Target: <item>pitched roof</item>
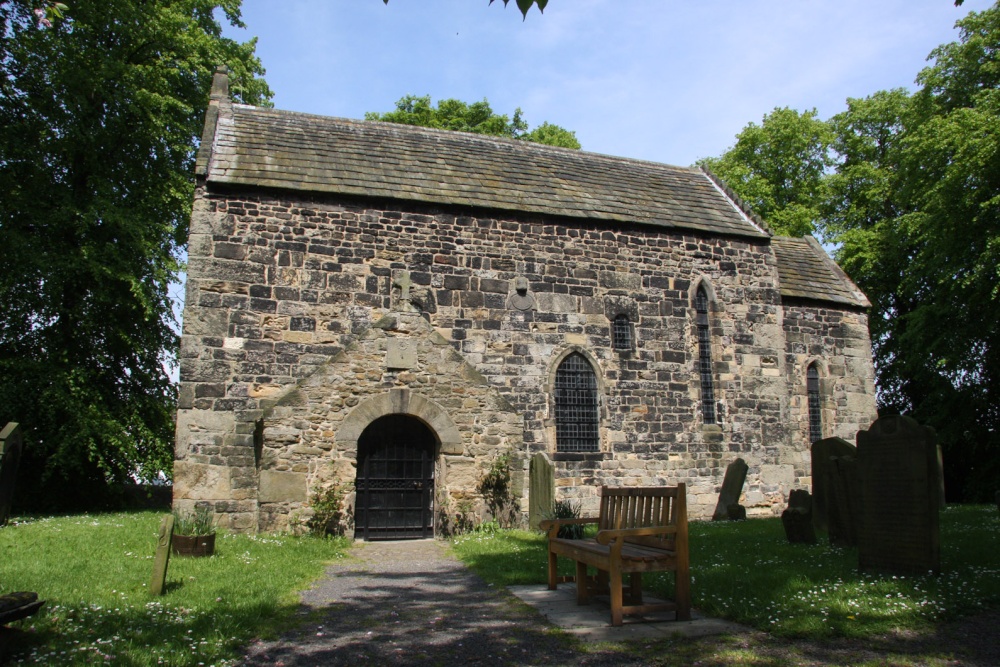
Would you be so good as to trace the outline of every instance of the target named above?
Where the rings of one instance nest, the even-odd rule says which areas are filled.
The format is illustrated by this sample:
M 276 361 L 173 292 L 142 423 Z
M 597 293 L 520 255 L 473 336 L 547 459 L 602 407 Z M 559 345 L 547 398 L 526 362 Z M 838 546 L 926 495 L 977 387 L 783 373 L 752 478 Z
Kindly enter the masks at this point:
M 828 255 L 816 239 L 810 236 L 801 238 L 777 237 L 770 239 L 777 263 L 780 292 L 783 298 L 800 298 L 825 301 L 865 308 L 870 307 L 870 303 L 863 293 Z
M 214 134 L 208 126 L 198 162 L 198 170 L 209 182 L 407 200 L 433 204 L 467 206 L 695 230 L 708 233 L 767 238 L 768 230 L 752 220 L 707 174 L 696 168 L 684 168 L 481 135 L 378 122 L 351 120 L 232 104 L 225 100 L 220 106 Z

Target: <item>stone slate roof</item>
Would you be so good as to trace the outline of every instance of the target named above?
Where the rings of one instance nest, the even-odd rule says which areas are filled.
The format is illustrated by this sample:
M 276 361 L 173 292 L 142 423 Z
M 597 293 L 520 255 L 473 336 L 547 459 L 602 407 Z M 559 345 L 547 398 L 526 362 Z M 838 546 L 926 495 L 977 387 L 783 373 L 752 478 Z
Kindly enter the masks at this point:
M 772 237 L 771 243 L 777 262 L 780 292 L 783 298 L 799 298 L 824 301 L 864 308 L 870 307 L 870 303 L 862 292 L 827 254 L 817 240 L 810 236 L 802 238 L 778 237 Z
M 416 201 L 425 203 L 476 207 L 695 230 L 708 233 L 766 238 L 770 233 L 746 213 L 701 169 L 678 167 L 468 133 L 452 132 L 388 123 L 342 119 L 233 104 L 226 101 L 221 105 L 209 155 L 199 154 L 199 171 L 209 182 Z M 212 135 L 209 126 L 204 141 Z

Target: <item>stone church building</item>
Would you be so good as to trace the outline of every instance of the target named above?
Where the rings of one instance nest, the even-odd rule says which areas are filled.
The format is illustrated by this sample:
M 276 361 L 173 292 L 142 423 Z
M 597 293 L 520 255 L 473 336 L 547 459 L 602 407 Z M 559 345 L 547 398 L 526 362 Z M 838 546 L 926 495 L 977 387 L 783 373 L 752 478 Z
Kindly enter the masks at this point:
M 810 486 L 810 442 L 823 436 L 852 437 L 876 418 L 867 299 L 812 238 L 777 237 L 722 184 L 703 171 L 472 134 L 317 116 L 234 104 L 222 73 L 216 75 L 197 166 L 181 349 L 174 491 L 176 509 L 210 502 L 221 524 L 240 531 L 283 529 L 309 515 L 309 496 L 336 483 L 346 489 L 357 536 L 372 539 L 429 536 L 460 508 L 482 507 L 476 487 L 497 456 L 509 456 L 515 499 L 526 511 L 528 458 L 543 452 L 554 465 L 557 496 L 595 511 L 600 485 L 688 485 L 688 510 L 694 518 L 711 516 L 726 466 L 739 456 L 750 465 L 743 503 L 753 515 L 779 512 L 791 489 Z

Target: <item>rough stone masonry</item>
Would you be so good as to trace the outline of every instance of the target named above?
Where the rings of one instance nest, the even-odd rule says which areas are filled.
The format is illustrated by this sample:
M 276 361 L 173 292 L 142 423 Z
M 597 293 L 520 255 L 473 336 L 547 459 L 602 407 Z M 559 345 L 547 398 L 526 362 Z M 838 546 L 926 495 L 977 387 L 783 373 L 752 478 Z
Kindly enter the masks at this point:
M 436 531 L 460 508 L 483 510 L 476 485 L 498 455 L 510 456 L 515 499 L 526 513 L 528 459 L 540 451 L 554 463 L 557 496 L 596 510 L 600 485 L 688 485 L 690 515 L 710 517 L 727 464 L 739 456 L 750 466 L 742 502 L 751 514 L 778 514 L 790 489 L 810 487 L 810 434 L 849 439 L 876 418 L 866 298 L 812 238 L 778 238 L 710 173 L 477 135 L 315 116 L 232 104 L 224 71 L 217 74 L 197 165 L 181 352 L 174 491 L 178 509 L 210 502 L 222 525 L 249 531 L 287 528 L 310 514 L 310 495 L 334 483 L 351 489 L 348 511 L 374 529 L 429 521 Z

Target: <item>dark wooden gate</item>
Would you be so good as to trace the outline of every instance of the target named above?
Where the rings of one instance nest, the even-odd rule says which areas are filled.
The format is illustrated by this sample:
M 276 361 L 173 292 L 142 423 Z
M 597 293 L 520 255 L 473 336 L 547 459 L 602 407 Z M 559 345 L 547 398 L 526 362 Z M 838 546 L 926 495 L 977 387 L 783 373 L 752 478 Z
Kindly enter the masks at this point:
M 434 453 L 436 440 L 432 431 L 417 419 L 404 415 L 389 415 L 373 422 L 364 431 L 358 441 L 359 452 L 355 514 L 356 536 L 368 540 L 415 539 L 433 537 Z

